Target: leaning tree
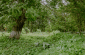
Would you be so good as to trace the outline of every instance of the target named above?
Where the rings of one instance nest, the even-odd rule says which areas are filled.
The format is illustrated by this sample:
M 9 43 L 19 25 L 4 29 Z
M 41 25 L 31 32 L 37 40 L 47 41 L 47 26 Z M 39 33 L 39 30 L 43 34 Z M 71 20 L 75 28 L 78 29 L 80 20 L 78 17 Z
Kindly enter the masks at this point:
M 37 10 L 41 4 L 40 1 L 41 0 L 3 0 L 1 1 L 0 2 L 0 6 L 1 4 L 0 8 L 0 12 L 1 16 L 0 14 L 0 19 L 4 19 L 8 21 L 11 21 L 11 23 L 14 23 L 12 30 L 11 34 L 10 32 L 10 37 L 8 38 L 14 38 L 19 39 L 20 37 L 20 36 L 22 29 L 23 26 L 25 21 L 28 20 L 32 20 L 36 19 L 37 16 L 38 18 Z

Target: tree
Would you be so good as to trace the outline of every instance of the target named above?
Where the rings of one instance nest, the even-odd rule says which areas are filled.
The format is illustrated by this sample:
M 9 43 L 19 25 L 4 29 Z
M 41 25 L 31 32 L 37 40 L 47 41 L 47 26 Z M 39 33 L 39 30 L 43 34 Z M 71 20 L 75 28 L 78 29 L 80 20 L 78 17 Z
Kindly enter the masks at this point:
M 0 1 L 1 7 L 0 7 L 1 8 L 0 11 L 3 11 L 0 13 L 2 18 L 4 16 L 5 18 L 2 19 L 5 19 L 6 18 L 8 20 L 8 19 L 14 22 L 15 24 L 13 26 L 12 32 L 10 33 L 10 38 L 16 38 L 16 39 L 19 39 L 20 38 L 20 34 L 22 30 L 22 27 L 23 27 L 24 23 L 26 20 L 29 20 L 29 17 L 31 20 L 34 20 L 38 16 L 34 14 L 35 13 L 38 14 L 34 11 L 37 10 L 38 7 L 39 7 L 40 5 L 39 5 L 40 4 L 40 0 L 37 0 L 35 1 L 35 0 L 7 0 L 7 1 L 5 0 Z M 31 11 L 33 11 L 32 13 Z M 31 10 L 32 9 L 32 10 Z M 29 11 L 30 10 L 30 11 Z M 30 13 L 29 13 L 30 12 Z M 6 17 L 7 17 L 7 18 Z
M 78 1 L 74 0 L 68 0 L 70 3 L 71 4 L 67 6 L 67 11 L 70 12 L 71 15 L 73 19 L 75 19 L 76 24 L 77 22 L 77 26 L 79 30 L 79 34 L 81 34 L 81 31 L 85 31 L 83 30 L 85 26 L 85 0 L 76 0 Z M 69 8 L 70 8 L 70 9 L 69 10 Z M 83 27 L 83 28 L 82 29 L 82 27 Z
M 42 0 L 4 0 L 0 1 L 0 6 L 1 4 L 0 9 L 0 20 L 2 20 L 5 22 L 1 22 L 0 24 L 4 25 L 1 23 L 6 23 L 5 21 L 9 21 L 8 23 L 11 22 L 9 23 L 13 23 L 12 33 L 11 31 L 10 36 L 10 38 L 15 38 L 19 39 L 20 37 L 21 32 L 25 22 L 27 20 L 29 21 L 31 25 L 30 27 L 34 28 L 36 27 L 36 30 L 38 28 L 42 30 L 43 31 L 45 31 L 45 28 L 48 22 L 50 22 L 50 24 L 52 24 L 47 26 L 51 28 L 49 29 L 53 28 L 51 27 L 52 25 L 57 26 L 56 24 L 57 24 L 59 25 L 59 22 L 57 21 L 56 23 L 56 20 L 63 21 L 62 22 L 60 25 L 61 26 L 63 26 L 59 28 L 61 29 L 64 28 L 64 30 L 65 31 L 68 31 L 66 30 L 65 29 L 65 28 L 67 29 L 71 28 L 70 27 L 68 23 L 70 22 L 68 20 L 67 22 L 66 16 L 68 17 L 70 17 L 74 19 L 79 30 L 79 31 L 81 35 L 81 31 L 84 29 L 85 25 L 84 22 L 85 24 L 85 15 L 84 17 L 85 11 L 84 13 L 85 9 L 85 6 L 84 8 L 85 4 L 85 1 L 81 0 L 82 1 L 78 0 L 79 1 L 73 0 L 50 0 L 52 1 L 46 0 L 47 4 L 43 4 L 43 6 L 41 6 L 41 3 L 44 3 L 40 1 Z M 67 16 L 61 14 L 66 13 L 71 14 L 69 15 L 66 14 L 66 15 Z M 38 27 L 35 26 L 35 24 L 39 23 L 38 22 L 41 24 L 38 24 Z M 55 28 L 55 27 L 52 29 L 58 29 L 58 27 Z M 46 12 L 49 11 L 51 12 Z M 37 22 L 34 21 L 36 20 Z M 70 23 L 72 24 L 71 21 Z M 67 25 L 65 25 L 66 23 Z M 45 12 L 42 12 L 43 11 Z M 53 16 L 50 16 L 51 15 Z
M 59 0 L 61 1 L 57 0 L 52 0 L 52 2 L 50 4 L 54 9 L 57 5 L 59 8 L 60 10 L 61 8 L 62 13 L 65 12 L 71 14 L 68 16 L 72 18 L 70 19 L 74 19 L 76 24 L 76 29 L 78 27 L 79 34 L 80 34 L 82 33 L 80 32 L 85 30 L 85 0 Z M 57 3 L 56 4 L 56 2 L 57 2 Z

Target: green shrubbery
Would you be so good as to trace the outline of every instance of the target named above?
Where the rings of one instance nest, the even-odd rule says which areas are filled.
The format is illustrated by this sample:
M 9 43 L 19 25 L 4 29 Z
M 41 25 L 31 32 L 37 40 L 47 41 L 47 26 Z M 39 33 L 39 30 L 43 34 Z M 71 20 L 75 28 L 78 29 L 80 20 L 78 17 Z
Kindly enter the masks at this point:
M 55 34 L 51 36 L 46 37 L 42 37 L 34 36 L 35 37 L 31 36 L 26 36 L 23 34 L 19 40 L 15 39 L 16 40 L 12 39 L 9 39 L 8 36 L 4 36 L 0 37 L 0 55 L 9 55 L 7 54 L 15 55 L 19 55 L 17 54 L 22 55 L 27 55 L 25 54 L 30 55 L 57 55 L 55 54 L 60 55 L 58 54 L 67 55 L 65 54 L 70 55 L 78 55 L 76 54 L 84 55 L 85 53 L 84 54 L 85 50 L 85 47 L 83 47 L 85 43 L 85 36 L 82 35 L 80 36 L 76 34 L 64 33 L 58 33 L 56 34 Z
M 22 28 L 22 32 L 23 34 L 28 33 L 31 31 L 27 28 Z
M 39 30 L 38 28 L 36 32 L 41 32 L 40 28 Z

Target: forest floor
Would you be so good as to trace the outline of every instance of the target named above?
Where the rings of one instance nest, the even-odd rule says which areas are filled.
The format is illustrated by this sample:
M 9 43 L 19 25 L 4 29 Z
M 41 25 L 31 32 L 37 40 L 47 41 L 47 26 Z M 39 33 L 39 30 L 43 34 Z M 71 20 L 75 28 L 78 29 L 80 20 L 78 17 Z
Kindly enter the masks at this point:
M 15 39 L 10 39 L 7 37 L 11 34 L 10 33 L 4 32 L 5 33 L 0 33 L 0 55 L 85 55 L 85 46 L 84 48 L 85 44 L 85 36 L 83 35 L 73 34 L 69 33 L 55 32 L 48 33 L 46 32 L 40 32 L 42 33 L 37 32 L 33 33 L 23 34 L 22 33 L 19 40 Z

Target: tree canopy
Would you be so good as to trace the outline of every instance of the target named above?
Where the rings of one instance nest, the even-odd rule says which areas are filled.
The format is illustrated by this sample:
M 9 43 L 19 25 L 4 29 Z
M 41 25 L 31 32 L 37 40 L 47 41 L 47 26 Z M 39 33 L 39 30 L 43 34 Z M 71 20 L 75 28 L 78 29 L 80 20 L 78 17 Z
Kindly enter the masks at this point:
M 81 31 L 84 31 L 85 29 L 85 1 L 83 0 L 76 0 L 78 1 L 74 0 L 1 0 L 0 3 L 1 7 L 0 5 L 0 22 L 1 26 L 0 27 L 2 27 L 4 30 L 4 25 L 6 28 L 5 24 L 6 25 L 9 27 L 12 27 L 10 28 L 12 32 L 11 31 L 10 38 L 12 37 L 19 38 L 21 32 L 24 25 L 25 23 L 25 27 L 29 27 L 29 30 L 30 28 L 32 32 L 33 30 L 37 31 L 35 30 L 40 29 L 43 31 L 49 31 L 58 30 L 66 32 L 69 31 L 76 32 L 74 31 L 78 32 L 76 31 L 80 32 L 81 35 Z M 8 26 L 9 25 L 11 26 Z

